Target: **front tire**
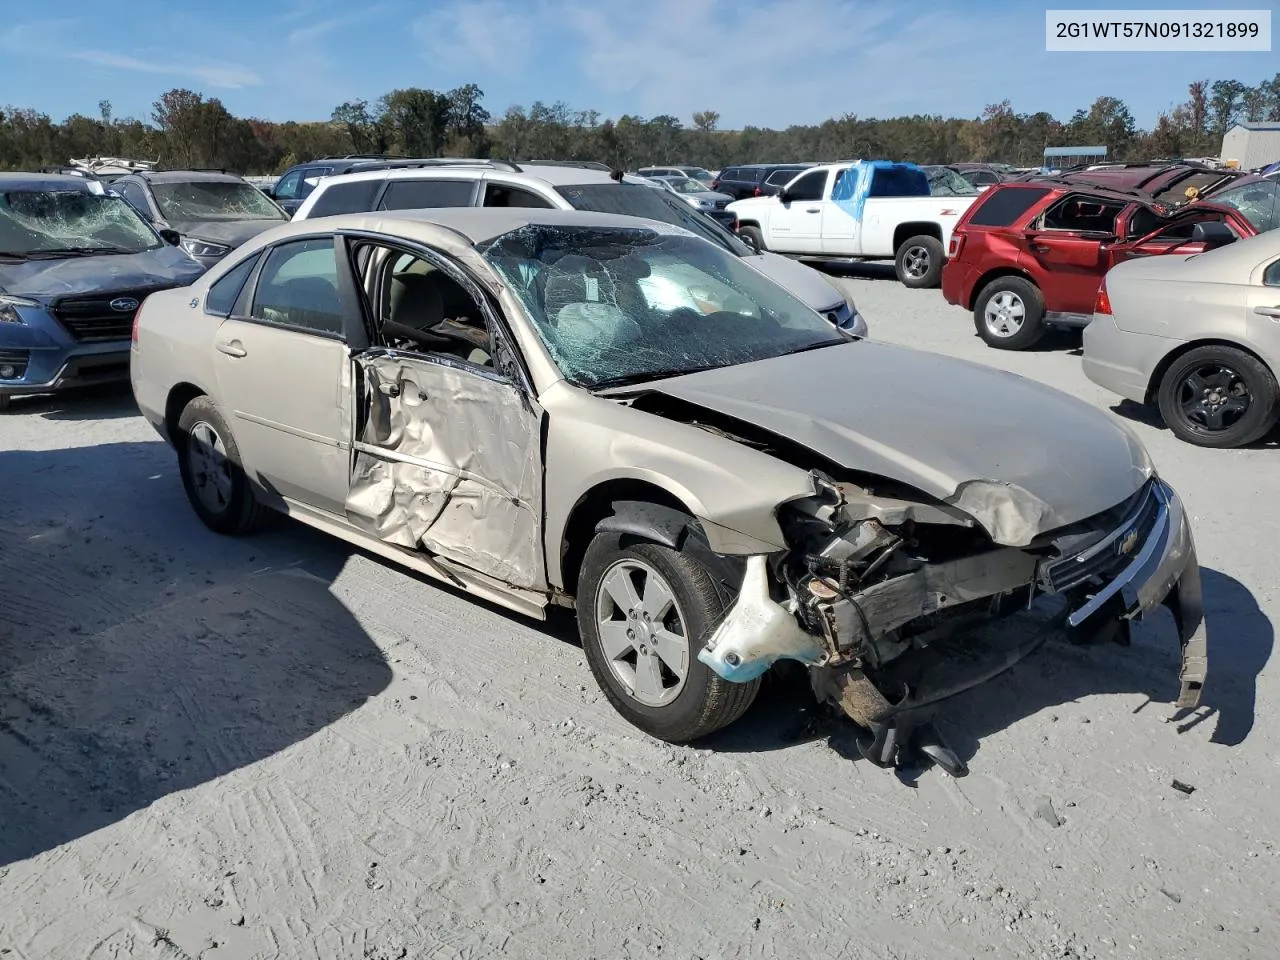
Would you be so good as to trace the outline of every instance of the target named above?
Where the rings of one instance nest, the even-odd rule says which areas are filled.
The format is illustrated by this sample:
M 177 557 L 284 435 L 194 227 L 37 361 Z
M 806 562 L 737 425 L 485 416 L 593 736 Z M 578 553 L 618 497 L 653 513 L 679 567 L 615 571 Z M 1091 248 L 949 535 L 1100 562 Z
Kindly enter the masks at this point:
M 1045 310 L 1043 296 L 1036 285 L 1021 277 L 1008 276 L 998 278 L 987 285 L 979 294 L 974 307 L 975 326 L 978 334 L 990 347 L 1007 350 L 1025 350 L 1035 345 L 1047 332 L 1043 322 Z
M 247 534 L 260 525 L 267 511 L 257 500 L 243 468 L 241 456 L 229 426 L 213 402 L 206 396 L 200 396 L 189 402 L 180 416 L 175 440 L 183 486 L 191 505 L 203 523 L 213 531 L 228 535 Z
M 926 235 L 919 235 L 908 238 L 898 249 L 895 258 L 895 269 L 898 280 L 910 288 L 934 288 L 940 285 L 945 256 L 941 242 L 937 238 Z
M 1276 420 L 1278 390 L 1276 377 L 1267 366 L 1254 356 L 1236 348 L 1219 345 L 1209 345 L 1191 350 L 1173 362 L 1163 376 L 1157 394 L 1158 405 L 1163 419 L 1173 434 L 1185 442 L 1208 448 L 1232 448 L 1252 444 L 1271 430 Z
M 736 721 L 754 701 L 761 680 L 741 684 L 725 681 L 696 657 L 725 610 L 709 570 L 696 556 L 651 542 L 625 543 L 622 534 L 602 531 L 588 544 L 579 580 L 577 616 L 586 659 L 596 681 L 615 709 L 629 722 L 654 737 L 675 744 L 699 739 Z

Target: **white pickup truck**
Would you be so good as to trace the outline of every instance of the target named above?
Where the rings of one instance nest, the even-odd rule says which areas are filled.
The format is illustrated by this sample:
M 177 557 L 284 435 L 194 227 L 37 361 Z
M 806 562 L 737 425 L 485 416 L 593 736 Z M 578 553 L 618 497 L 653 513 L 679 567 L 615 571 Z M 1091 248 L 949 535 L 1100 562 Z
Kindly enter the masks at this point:
M 755 197 L 734 202 L 726 208 L 737 216 L 741 238 L 758 248 L 805 259 L 895 259 L 897 278 L 908 287 L 938 287 L 953 227 L 975 197 L 932 197 L 926 173 L 913 164 L 878 161 L 857 161 L 811 167 L 795 177 L 777 196 Z

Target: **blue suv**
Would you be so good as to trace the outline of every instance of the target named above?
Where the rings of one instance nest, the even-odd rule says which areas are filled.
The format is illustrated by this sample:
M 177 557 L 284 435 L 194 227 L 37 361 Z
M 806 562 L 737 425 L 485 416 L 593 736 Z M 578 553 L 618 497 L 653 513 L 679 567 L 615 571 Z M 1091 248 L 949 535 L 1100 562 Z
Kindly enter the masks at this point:
M 180 238 L 170 231 L 156 232 L 124 199 L 108 195 L 98 180 L 72 176 L 0 172 L 0 411 L 14 395 L 49 393 L 74 386 L 128 379 L 133 317 L 144 298 L 153 291 L 187 285 L 201 275 L 204 268 L 175 245 Z

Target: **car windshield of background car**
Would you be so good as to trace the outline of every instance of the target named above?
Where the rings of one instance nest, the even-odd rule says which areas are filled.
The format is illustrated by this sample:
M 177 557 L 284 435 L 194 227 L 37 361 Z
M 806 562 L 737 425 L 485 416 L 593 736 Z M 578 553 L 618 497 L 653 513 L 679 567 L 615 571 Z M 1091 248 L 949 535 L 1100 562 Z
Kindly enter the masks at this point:
M 1238 210 L 1254 227 L 1260 233 L 1275 229 L 1280 225 L 1280 182 L 1255 181 L 1214 194 L 1210 199 L 1211 203 L 1228 205 Z
M 570 382 L 589 387 L 605 387 L 744 363 L 846 342 L 822 316 L 725 250 L 684 233 L 627 228 L 596 228 L 529 225 L 480 246 L 480 251 L 517 294 L 554 361 Z
M 284 220 L 288 219 L 265 195 L 247 183 L 221 181 L 153 182 L 152 189 L 158 206 L 163 216 L 169 221 L 256 220 Z
M 0 194 L 0 251 L 13 256 L 80 254 L 96 252 L 130 254 L 158 248 L 163 245 L 132 206 L 119 197 L 98 195 L 75 191 L 14 191 Z
M 741 241 L 704 215 L 697 213 L 687 204 L 658 191 L 635 184 L 608 183 L 556 187 L 558 191 L 576 210 L 607 213 L 646 218 L 690 230 L 739 257 L 755 253 Z

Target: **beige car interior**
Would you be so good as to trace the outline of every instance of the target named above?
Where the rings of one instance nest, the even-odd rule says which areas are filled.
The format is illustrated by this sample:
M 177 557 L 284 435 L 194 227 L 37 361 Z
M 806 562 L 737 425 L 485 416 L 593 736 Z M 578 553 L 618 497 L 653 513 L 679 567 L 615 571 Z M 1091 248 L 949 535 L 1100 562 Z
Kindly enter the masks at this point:
M 404 350 L 450 356 L 478 366 L 492 367 L 490 336 L 481 309 L 472 296 L 454 279 L 425 260 L 407 256 L 388 258 L 382 267 L 386 271 L 382 285 L 378 322 L 381 335 L 387 344 Z

